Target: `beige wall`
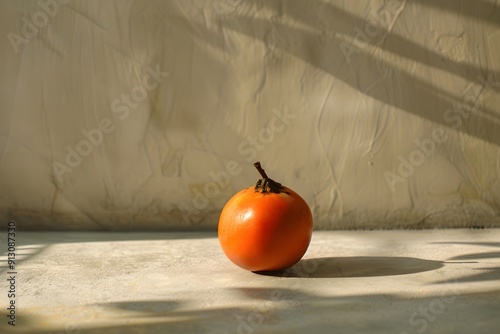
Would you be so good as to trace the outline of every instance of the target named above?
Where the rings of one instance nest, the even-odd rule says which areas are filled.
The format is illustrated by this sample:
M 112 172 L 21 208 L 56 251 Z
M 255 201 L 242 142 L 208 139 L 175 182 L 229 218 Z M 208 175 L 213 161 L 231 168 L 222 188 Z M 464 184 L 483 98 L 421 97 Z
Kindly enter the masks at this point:
M 256 182 L 258 175 L 252 163 L 259 159 L 270 176 L 300 193 L 311 206 L 317 229 L 368 227 L 500 226 L 500 10 L 498 2 L 478 1 L 262 1 L 240 0 L 197 1 L 0 1 L 0 109 L 0 218 L 17 220 L 22 229 L 215 229 L 220 209 L 233 193 Z

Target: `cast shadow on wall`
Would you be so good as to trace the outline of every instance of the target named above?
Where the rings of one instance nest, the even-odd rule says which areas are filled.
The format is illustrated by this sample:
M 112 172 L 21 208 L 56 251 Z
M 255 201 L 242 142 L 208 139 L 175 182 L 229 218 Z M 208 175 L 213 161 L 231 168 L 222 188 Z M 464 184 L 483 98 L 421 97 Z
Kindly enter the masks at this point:
M 369 21 L 346 11 L 334 4 L 321 2 L 313 3 L 295 0 L 284 1 L 270 0 L 245 2 L 231 13 L 225 28 L 241 33 L 253 39 L 260 39 L 270 49 L 275 48 L 304 61 L 363 93 L 379 101 L 436 123 L 441 126 L 459 131 L 496 145 L 500 146 L 500 111 L 482 106 L 480 101 L 500 92 L 500 72 L 463 61 L 447 61 L 444 56 L 429 46 L 421 45 L 392 31 L 391 20 L 397 21 L 398 9 L 386 10 L 377 29 L 368 28 Z M 470 2 L 462 5 L 452 1 L 435 2 L 428 0 L 410 4 L 421 8 L 422 12 L 430 10 L 444 11 L 454 15 L 464 16 L 471 20 L 479 20 L 485 24 L 500 26 L 500 10 L 493 4 L 482 1 Z M 458 94 L 454 94 L 428 80 L 421 79 L 410 69 L 402 70 L 389 60 L 394 57 L 375 57 L 375 49 L 393 55 L 416 67 L 423 65 L 445 74 L 448 82 L 461 78 L 473 84 L 477 88 Z M 225 46 L 215 34 L 198 30 L 201 39 L 222 51 Z M 372 29 L 372 38 L 365 33 L 361 45 L 353 43 L 357 30 L 362 32 L 366 29 Z M 258 9 L 273 12 L 269 19 L 252 15 Z M 252 10 L 240 10 L 245 6 L 255 6 Z M 324 22 L 331 22 L 327 28 Z M 385 26 L 384 19 L 389 23 Z

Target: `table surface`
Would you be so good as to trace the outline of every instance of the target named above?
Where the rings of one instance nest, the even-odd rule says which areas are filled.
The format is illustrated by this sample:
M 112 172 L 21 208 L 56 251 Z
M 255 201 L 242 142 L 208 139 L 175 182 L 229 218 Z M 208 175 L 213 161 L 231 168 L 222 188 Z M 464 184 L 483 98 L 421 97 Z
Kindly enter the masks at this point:
M 18 232 L 16 238 L 15 291 L 16 327 L 8 326 L 7 293 L 11 287 L 8 279 L 6 234 L 1 234 L 1 314 L 0 333 L 43 333 L 291 333 L 500 333 L 500 229 L 468 230 L 453 230 L 373 231 L 315 231 L 311 244 L 303 260 L 289 270 L 266 275 L 249 272 L 233 265 L 222 253 L 215 233 L 188 232 L 162 233 Z

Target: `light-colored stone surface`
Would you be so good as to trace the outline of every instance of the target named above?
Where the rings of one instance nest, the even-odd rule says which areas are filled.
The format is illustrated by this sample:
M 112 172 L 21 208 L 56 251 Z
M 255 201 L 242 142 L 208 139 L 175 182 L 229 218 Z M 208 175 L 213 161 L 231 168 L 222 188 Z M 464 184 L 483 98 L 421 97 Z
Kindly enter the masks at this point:
M 251 273 L 236 267 L 225 258 L 213 233 L 39 233 L 18 232 L 18 257 L 23 259 L 17 262 L 17 332 L 34 333 L 332 333 L 498 333 L 500 326 L 500 229 L 463 230 L 315 232 L 311 245 L 303 260 L 289 271 L 267 275 Z M 1 268 L 1 333 L 12 331 L 6 324 L 6 270 Z M 1 235 L 1 247 L 5 248 L 5 236 Z
M 407 0 L 308 1 L 300 0 L 107 0 L 0 0 L 0 220 L 14 219 L 28 229 L 49 229 L 113 231 L 215 229 L 220 211 L 232 194 L 255 183 L 257 175 L 251 164 L 260 159 L 273 178 L 297 191 L 310 205 L 320 229 L 500 226 L 500 0 L 463 1 Z

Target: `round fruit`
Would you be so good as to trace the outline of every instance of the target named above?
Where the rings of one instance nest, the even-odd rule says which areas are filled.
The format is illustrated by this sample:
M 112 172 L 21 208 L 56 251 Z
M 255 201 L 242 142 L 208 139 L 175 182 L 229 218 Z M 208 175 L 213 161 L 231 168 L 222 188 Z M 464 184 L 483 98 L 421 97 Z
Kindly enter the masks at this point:
M 252 271 L 266 271 L 286 269 L 298 262 L 306 252 L 312 236 L 313 222 L 312 214 L 306 202 L 294 191 L 269 178 L 258 161 L 255 166 L 259 171 L 263 178 L 257 181 L 256 186 L 244 189 L 233 196 L 226 204 L 221 213 L 218 226 L 218 235 L 220 244 L 227 257 L 234 263 L 242 268 Z

